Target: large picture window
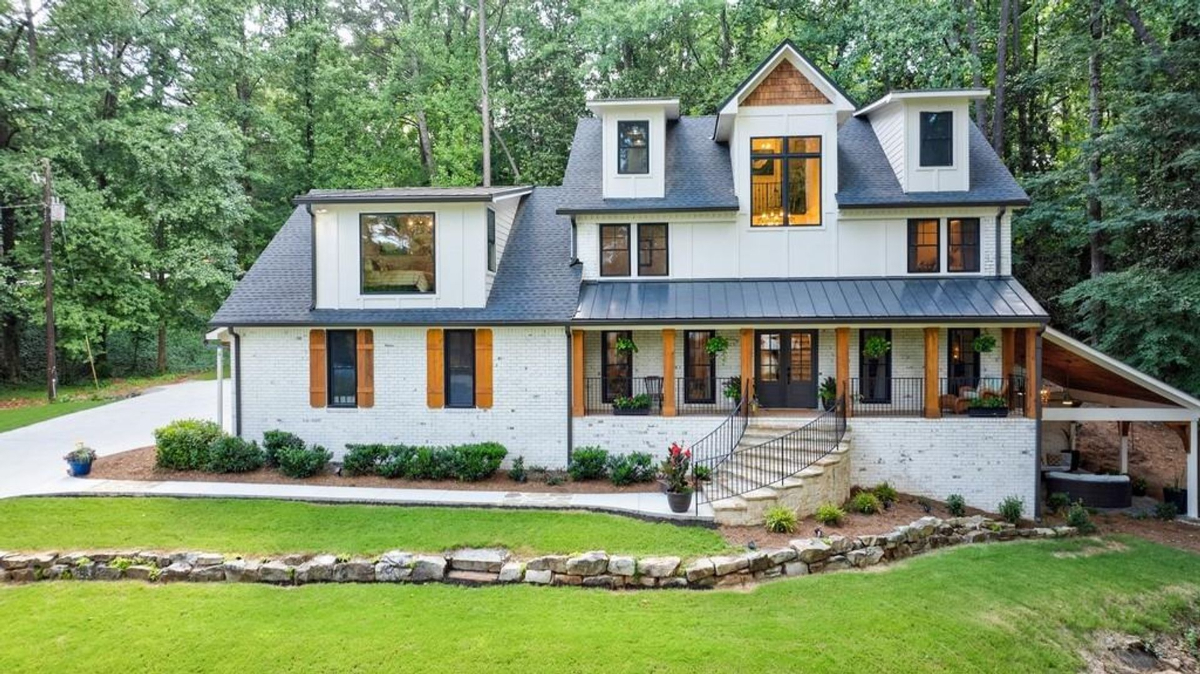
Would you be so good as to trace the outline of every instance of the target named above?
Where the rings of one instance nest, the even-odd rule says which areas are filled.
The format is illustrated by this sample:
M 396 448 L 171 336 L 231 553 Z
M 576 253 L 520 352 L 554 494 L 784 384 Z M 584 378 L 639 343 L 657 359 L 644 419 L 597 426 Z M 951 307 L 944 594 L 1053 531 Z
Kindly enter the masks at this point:
M 445 375 L 446 407 L 470 408 L 475 406 L 475 334 L 473 330 L 445 330 Z
M 751 143 L 751 225 L 760 227 L 781 226 L 820 226 L 821 219 L 821 138 L 817 136 L 803 137 L 780 137 L 752 138 Z
M 638 276 L 668 276 L 668 228 L 666 223 L 650 224 L 638 224 Z
M 610 403 L 617 397 L 630 397 L 632 393 L 632 382 L 633 366 L 631 353 L 621 353 L 617 351 L 617 340 L 621 338 L 632 339 L 632 333 L 628 331 L 606 331 L 601 333 L 602 343 L 602 392 L 603 402 Z
M 361 288 L 363 293 L 431 293 L 435 291 L 435 240 L 434 215 L 430 213 L 399 213 L 395 214 L 361 214 L 360 219 Z
M 649 174 L 649 121 L 617 121 L 618 139 L 618 174 Z
M 919 161 L 920 167 L 947 167 L 953 165 L 953 114 L 949 111 L 941 112 L 920 112 L 920 138 Z
M 716 357 L 707 351 L 707 341 L 716 334 L 712 331 L 685 331 L 685 370 L 684 403 L 715 403 L 716 379 Z
M 976 218 L 950 218 L 948 222 L 948 241 L 947 264 L 949 272 L 980 272 L 980 220 Z
M 328 407 L 355 407 L 357 403 L 357 350 L 355 330 L 328 330 L 327 334 L 328 370 Z
M 940 271 L 940 253 L 939 249 L 940 229 L 940 221 L 936 219 L 916 219 L 908 221 L 908 273 L 935 273 Z
M 600 229 L 600 276 L 629 276 L 631 272 L 630 251 L 630 224 L 601 224 Z

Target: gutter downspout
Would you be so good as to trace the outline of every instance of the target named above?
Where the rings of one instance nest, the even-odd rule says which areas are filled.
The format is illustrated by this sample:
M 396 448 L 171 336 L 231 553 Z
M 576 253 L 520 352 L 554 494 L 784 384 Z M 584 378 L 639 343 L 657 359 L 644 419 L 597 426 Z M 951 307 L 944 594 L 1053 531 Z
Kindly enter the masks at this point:
M 568 325 L 564 327 L 564 333 L 566 338 L 567 354 L 567 387 L 568 395 L 566 396 L 567 404 L 566 408 L 567 418 L 567 458 L 569 463 L 572 454 L 573 446 L 573 429 L 574 417 L 572 413 L 573 377 L 573 348 L 571 327 Z
M 1034 474 L 1035 486 L 1033 504 L 1033 519 L 1040 523 L 1042 519 L 1041 512 L 1042 490 L 1041 459 L 1043 452 L 1043 443 L 1042 432 L 1043 428 L 1042 411 L 1042 403 L 1040 391 L 1040 385 L 1028 393 L 1035 396 L 1035 433 Z M 1035 371 L 1030 388 L 1042 382 L 1042 371 L 1043 335 L 1047 326 L 1043 324 L 1038 330 L 1035 342 L 1036 342 Z
M 578 233 L 576 220 L 576 216 L 572 215 L 570 219 L 571 225 L 571 248 L 569 265 L 573 266 L 579 263 L 578 252 Z
M 1002 275 L 1002 221 L 1007 211 L 1007 206 L 1002 206 L 998 212 L 996 217 L 995 238 L 995 276 L 999 279 Z
M 233 339 L 233 355 L 232 372 L 234 388 L 233 415 L 234 429 L 234 435 L 240 437 L 242 432 L 242 374 L 241 361 L 242 351 L 240 343 L 240 336 L 231 325 L 228 329 Z
M 311 311 L 315 309 L 317 290 L 316 247 L 316 227 L 314 211 L 311 203 L 306 203 L 305 208 L 310 218 L 310 273 L 311 277 L 310 298 L 310 303 L 309 310 Z

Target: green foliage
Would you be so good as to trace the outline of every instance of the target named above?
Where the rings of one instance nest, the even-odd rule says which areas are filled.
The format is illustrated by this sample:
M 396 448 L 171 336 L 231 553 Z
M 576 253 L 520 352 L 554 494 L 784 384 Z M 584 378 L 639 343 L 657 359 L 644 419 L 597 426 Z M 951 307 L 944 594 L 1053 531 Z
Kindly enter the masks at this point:
M 822 402 L 829 404 L 836 400 L 837 396 L 837 387 L 836 380 L 832 377 L 827 377 L 822 381 L 818 391 L 818 395 Z
M 883 509 L 882 501 L 873 493 L 868 491 L 859 491 L 851 500 L 848 507 L 854 512 L 865 514 L 875 514 L 881 512 Z
M 1171 521 L 1177 518 L 1179 514 L 1179 510 L 1175 503 L 1171 502 L 1160 502 L 1155 505 L 1154 512 L 1154 517 L 1160 520 L 1167 521 Z
M 1049 512 L 1053 514 L 1057 514 L 1062 512 L 1071 505 L 1070 497 L 1067 493 L 1056 492 L 1049 495 L 1046 501 L 1046 507 Z
M 972 348 L 975 352 L 982 353 L 988 353 L 994 350 L 997 342 L 996 337 L 990 333 L 982 333 L 972 341 Z
M 616 409 L 628 410 L 639 409 L 648 409 L 651 405 L 651 399 L 649 395 L 643 393 L 631 397 L 623 396 L 619 396 L 614 399 L 611 406 Z
M 348 444 L 342 463 L 342 474 L 350 477 L 376 474 L 383 460 L 391 455 L 392 446 L 380 444 Z
M 445 449 L 434 447 L 417 447 L 412 457 L 409 466 L 407 476 L 413 479 L 442 480 L 450 479 L 454 473 L 454 463 L 452 454 Z
M 1087 535 L 1096 532 L 1096 527 L 1090 517 L 1090 513 L 1081 501 L 1069 505 L 1069 509 L 1067 512 L 1066 521 L 1068 525 L 1077 529 L 1079 533 Z
M 964 497 L 958 494 L 952 494 L 947 497 L 946 504 L 948 510 L 951 515 L 955 517 L 962 517 L 966 515 L 966 503 Z
M 616 455 L 608 457 L 608 471 L 611 482 L 617 486 L 621 486 L 652 481 L 656 474 L 653 457 L 649 453 L 634 452 L 627 455 Z
M 1146 496 L 1149 489 L 1149 484 L 1145 477 L 1139 476 L 1132 478 L 1131 487 L 1133 497 L 1134 496 Z
M 842 508 L 832 503 L 824 503 L 819 506 L 814 516 L 817 521 L 828 526 L 836 526 L 840 525 L 846 514 Z
M 273 467 L 278 466 L 278 456 L 282 450 L 301 449 L 305 448 L 305 442 L 296 435 L 282 430 L 269 430 L 264 433 L 263 446 L 266 465 Z
M 897 490 L 886 481 L 876 486 L 871 490 L 883 505 L 887 507 L 895 503 L 898 499 L 899 495 Z
M 736 401 L 740 400 L 742 393 L 742 382 L 740 377 L 734 376 L 725 380 L 722 391 L 725 398 L 732 401 Z
M 376 467 L 376 472 L 379 476 L 390 479 L 402 478 L 408 475 L 413 458 L 416 453 L 416 448 L 401 445 L 399 446 L 388 446 L 386 453 L 379 458 Z
M 512 465 L 508 471 L 508 476 L 513 482 L 524 483 L 528 480 L 528 474 L 526 470 L 523 456 L 518 456 L 512 461 Z
M 618 354 L 631 355 L 638 352 L 638 347 L 632 338 L 628 337 L 618 337 L 615 343 L 614 348 Z
M 452 469 L 454 477 L 462 481 L 472 482 L 486 479 L 492 476 L 499 468 L 507 452 L 506 448 L 497 443 L 489 442 L 470 445 L 464 445 L 451 448 L 451 457 Z
M 794 510 L 781 506 L 776 506 L 767 510 L 765 514 L 765 524 L 767 531 L 774 533 L 791 533 L 795 532 L 797 525 L 797 516 Z
M 876 359 L 885 356 L 891 349 L 891 342 L 883 337 L 877 335 L 868 338 L 864 343 L 862 347 L 862 353 L 868 358 Z
M 1003 519 L 1012 524 L 1018 523 L 1022 515 L 1024 506 L 1022 499 L 1016 496 L 1009 496 L 1002 500 L 998 508 L 998 512 Z
M 156 465 L 161 468 L 176 470 L 201 470 L 207 465 L 209 446 L 223 434 L 220 428 L 215 422 L 195 419 L 184 419 L 171 422 L 165 426 L 155 430 L 156 450 Z
M 608 452 L 599 446 L 588 446 L 575 449 L 571 454 L 567 471 L 573 481 L 597 480 L 605 478 L 607 474 L 608 458 Z
M 209 446 L 207 459 L 203 469 L 208 472 L 219 473 L 240 473 L 253 471 L 263 467 L 265 460 L 264 454 L 256 442 L 246 441 L 236 436 L 223 436 L 213 441 Z
M 277 454 L 278 466 L 281 473 L 288 477 L 301 479 L 314 476 L 322 472 L 332 457 L 332 453 L 319 445 L 315 445 L 308 448 L 291 446 L 280 449 Z
M 968 402 L 968 408 L 993 409 L 998 409 L 1006 407 L 1008 403 L 1004 397 L 998 395 L 987 394 L 972 398 Z
M 712 467 L 705 465 L 693 465 L 693 476 L 697 482 L 704 482 L 711 481 L 712 477 Z
M 714 335 L 706 340 L 705 349 L 707 354 L 714 357 L 721 356 L 728 350 L 729 344 L 727 337 L 719 335 Z

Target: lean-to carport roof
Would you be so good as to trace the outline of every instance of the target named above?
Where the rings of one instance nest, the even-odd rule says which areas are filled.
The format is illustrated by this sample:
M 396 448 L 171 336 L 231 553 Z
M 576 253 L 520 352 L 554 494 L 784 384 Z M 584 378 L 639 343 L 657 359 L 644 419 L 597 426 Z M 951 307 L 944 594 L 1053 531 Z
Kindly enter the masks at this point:
M 614 282 L 584 282 L 574 323 L 731 323 L 784 321 L 825 322 L 910 322 L 1035 323 L 1048 321 L 1048 314 L 1014 278 L 977 277 L 973 278 L 771 279 Z

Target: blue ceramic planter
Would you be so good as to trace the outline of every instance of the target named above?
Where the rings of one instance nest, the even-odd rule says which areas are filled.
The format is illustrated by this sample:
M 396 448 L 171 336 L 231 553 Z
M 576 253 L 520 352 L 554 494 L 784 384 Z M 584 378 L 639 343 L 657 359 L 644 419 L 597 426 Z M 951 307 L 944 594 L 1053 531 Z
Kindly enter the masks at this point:
M 86 462 L 68 461 L 70 472 L 72 476 L 79 477 L 85 476 L 89 474 L 92 466 L 92 462 Z

